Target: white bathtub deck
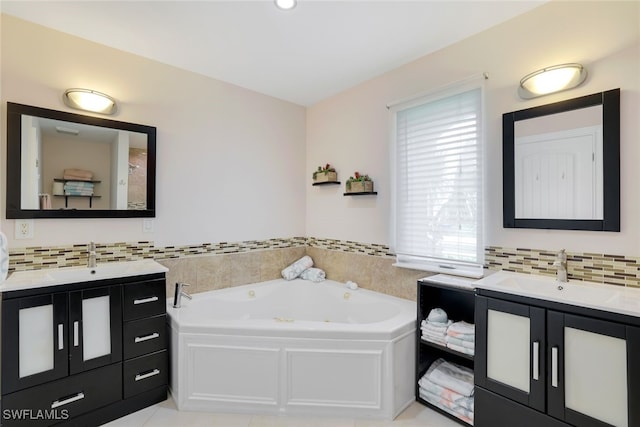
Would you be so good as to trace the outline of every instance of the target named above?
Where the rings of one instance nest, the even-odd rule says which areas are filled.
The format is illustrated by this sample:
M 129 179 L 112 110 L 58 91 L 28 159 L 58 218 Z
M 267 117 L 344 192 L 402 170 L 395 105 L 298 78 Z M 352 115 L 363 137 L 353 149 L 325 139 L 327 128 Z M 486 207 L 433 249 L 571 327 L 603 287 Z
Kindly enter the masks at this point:
M 435 412 L 416 402 L 411 405 L 392 421 L 349 418 L 283 417 L 267 415 L 253 415 L 178 411 L 173 401 L 170 397 L 167 401 L 142 410 L 105 425 L 105 427 L 165 427 L 188 426 L 231 427 L 374 427 L 461 427 L 459 424 Z

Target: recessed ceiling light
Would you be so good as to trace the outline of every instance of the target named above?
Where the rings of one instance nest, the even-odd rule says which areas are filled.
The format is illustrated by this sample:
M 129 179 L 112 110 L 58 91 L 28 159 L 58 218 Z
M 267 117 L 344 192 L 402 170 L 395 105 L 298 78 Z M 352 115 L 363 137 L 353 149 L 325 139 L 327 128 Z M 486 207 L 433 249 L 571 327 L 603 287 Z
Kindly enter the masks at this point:
M 275 0 L 275 3 L 278 8 L 282 10 L 289 10 L 294 9 L 297 3 L 297 0 Z

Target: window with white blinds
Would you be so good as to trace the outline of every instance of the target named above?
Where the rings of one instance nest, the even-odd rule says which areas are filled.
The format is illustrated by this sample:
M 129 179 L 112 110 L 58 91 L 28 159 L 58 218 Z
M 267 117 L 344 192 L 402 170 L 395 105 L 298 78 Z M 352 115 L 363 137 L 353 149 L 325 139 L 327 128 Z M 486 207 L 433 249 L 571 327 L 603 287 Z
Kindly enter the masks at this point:
M 392 250 L 396 253 L 398 266 L 477 277 L 481 277 L 483 258 L 482 202 L 483 174 L 482 170 L 483 146 L 482 111 L 482 88 L 478 85 L 472 88 L 459 88 L 415 101 L 394 106 L 391 110 L 395 119 L 395 131 L 392 154 L 393 181 L 392 212 Z

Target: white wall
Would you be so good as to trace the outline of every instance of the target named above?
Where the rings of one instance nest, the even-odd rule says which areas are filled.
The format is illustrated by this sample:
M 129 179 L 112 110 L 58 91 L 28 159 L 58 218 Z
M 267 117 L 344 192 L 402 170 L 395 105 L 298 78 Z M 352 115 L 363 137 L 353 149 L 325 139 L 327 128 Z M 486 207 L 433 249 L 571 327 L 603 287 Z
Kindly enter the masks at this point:
M 309 108 L 307 114 L 307 170 L 309 174 L 320 164 L 333 163 L 343 183 L 355 169 L 373 176 L 379 195 L 364 198 L 342 197 L 343 188 L 308 187 L 306 235 L 374 243 L 388 243 L 389 197 L 388 149 L 390 117 L 385 105 L 485 72 L 491 77 L 486 82 L 487 143 L 486 156 L 486 245 L 579 251 L 633 255 L 640 255 L 640 194 L 636 187 L 640 179 L 640 120 L 640 2 L 572 2 L 552 1 L 528 13 L 346 91 Z M 503 113 L 621 87 L 621 233 L 544 230 L 502 229 L 502 139 L 501 122 Z M 584 85 L 570 91 L 526 101 L 518 98 L 516 90 L 521 77 L 539 68 L 566 62 L 578 62 L 588 66 L 589 76 Z
M 1 73 L 2 129 L 6 124 L 6 101 L 72 112 L 62 102 L 62 92 L 69 87 L 85 87 L 108 93 L 120 102 L 119 113 L 112 119 L 157 126 L 157 183 L 155 233 L 142 233 L 142 219 L 35 220 L 35 238 L 31 240 L 13 240 L 14 221 L 5 219 L 5 186 L 0 194 L 1 228 L 9 238 L 10 247 L 41 246 L 76 243 L 150 240 L 159 245 L 175 245 L 299 236 L 304 234 L 306 182 L 300 177 L 305 176 L 305 111 L 303 107 L 58 32 L 4 15 L 1 21 Z M 6 133 L 1 131 L 0 164 L 6 163 Z M 4 171 L 0 182 L 6 181 Z

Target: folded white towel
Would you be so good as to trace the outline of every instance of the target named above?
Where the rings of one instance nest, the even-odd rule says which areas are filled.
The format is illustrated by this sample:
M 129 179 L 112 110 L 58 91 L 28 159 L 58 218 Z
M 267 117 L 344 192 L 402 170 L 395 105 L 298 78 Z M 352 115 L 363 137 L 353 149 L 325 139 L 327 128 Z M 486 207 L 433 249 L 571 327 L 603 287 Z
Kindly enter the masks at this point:
M 422 337 L 423 340 L 440 345 L 444 347 L 446 347 L 446 343 L 444 339 L 442 338 L 437 337 L 433 337 L 428 335 L 423 334 Z
M 326 277 L 326 272 L 321 269 L 311 267 L 313 268 L 308 268 L 301 273 L 300 278 L 314 282 L 319 282 L 324 281 Z
M 442 324 L 432 324 L 430 321 L 423 325 L 421 322 L 421 328 L 422 328 L 446 335 L 449 326 L 451 321 L 448 322 L 450 323 Z
M 454 337 L 464 341 L 468 341 L 473 342 L 475 341 L 475 334 L 461 334 L 448 330 L 447 332 L 447 336 Z
M 453 332 L 461 334 L 475 334 L 475 325 L 463 321 L 459 321 L 452 324 L 449 329 L 452 333 Z
M 308 256 L 304 256 L 281 271 L 282 277 L 286 280 L 292 280 L 296 278 L 301 275 L 303 271 L 313 266 L 313 260 Z
M 443 359 L 437 359 L 429 368 L 426 375 L 429 380 L 435 383 L 465 396 L 470 396 L 473 394 L 474 386 L 473 372 L 471 369 L 446 361 Z
M 475 341 L 471 341 L 463 340 L 459 339 L 459 338 L 448 335 L 445 338 L 446 342 L 457 346 L 473 349 L 475 346 Z
M 427 391 L 442 398 L 450 401 L 473 412 L 474 410 L 474 398 L 472 397 L 464 396 L 449 389 L 445 388 L 430 381 L 424 376 L 418 381 L 421 391 Z
M 459 346 L 448 342 L 447 341 L 446 346 L 451 349 L 467 355 L 474 355 L 475 350 L 473 349 L 475 348 L 469 348 L 461 346 Z

